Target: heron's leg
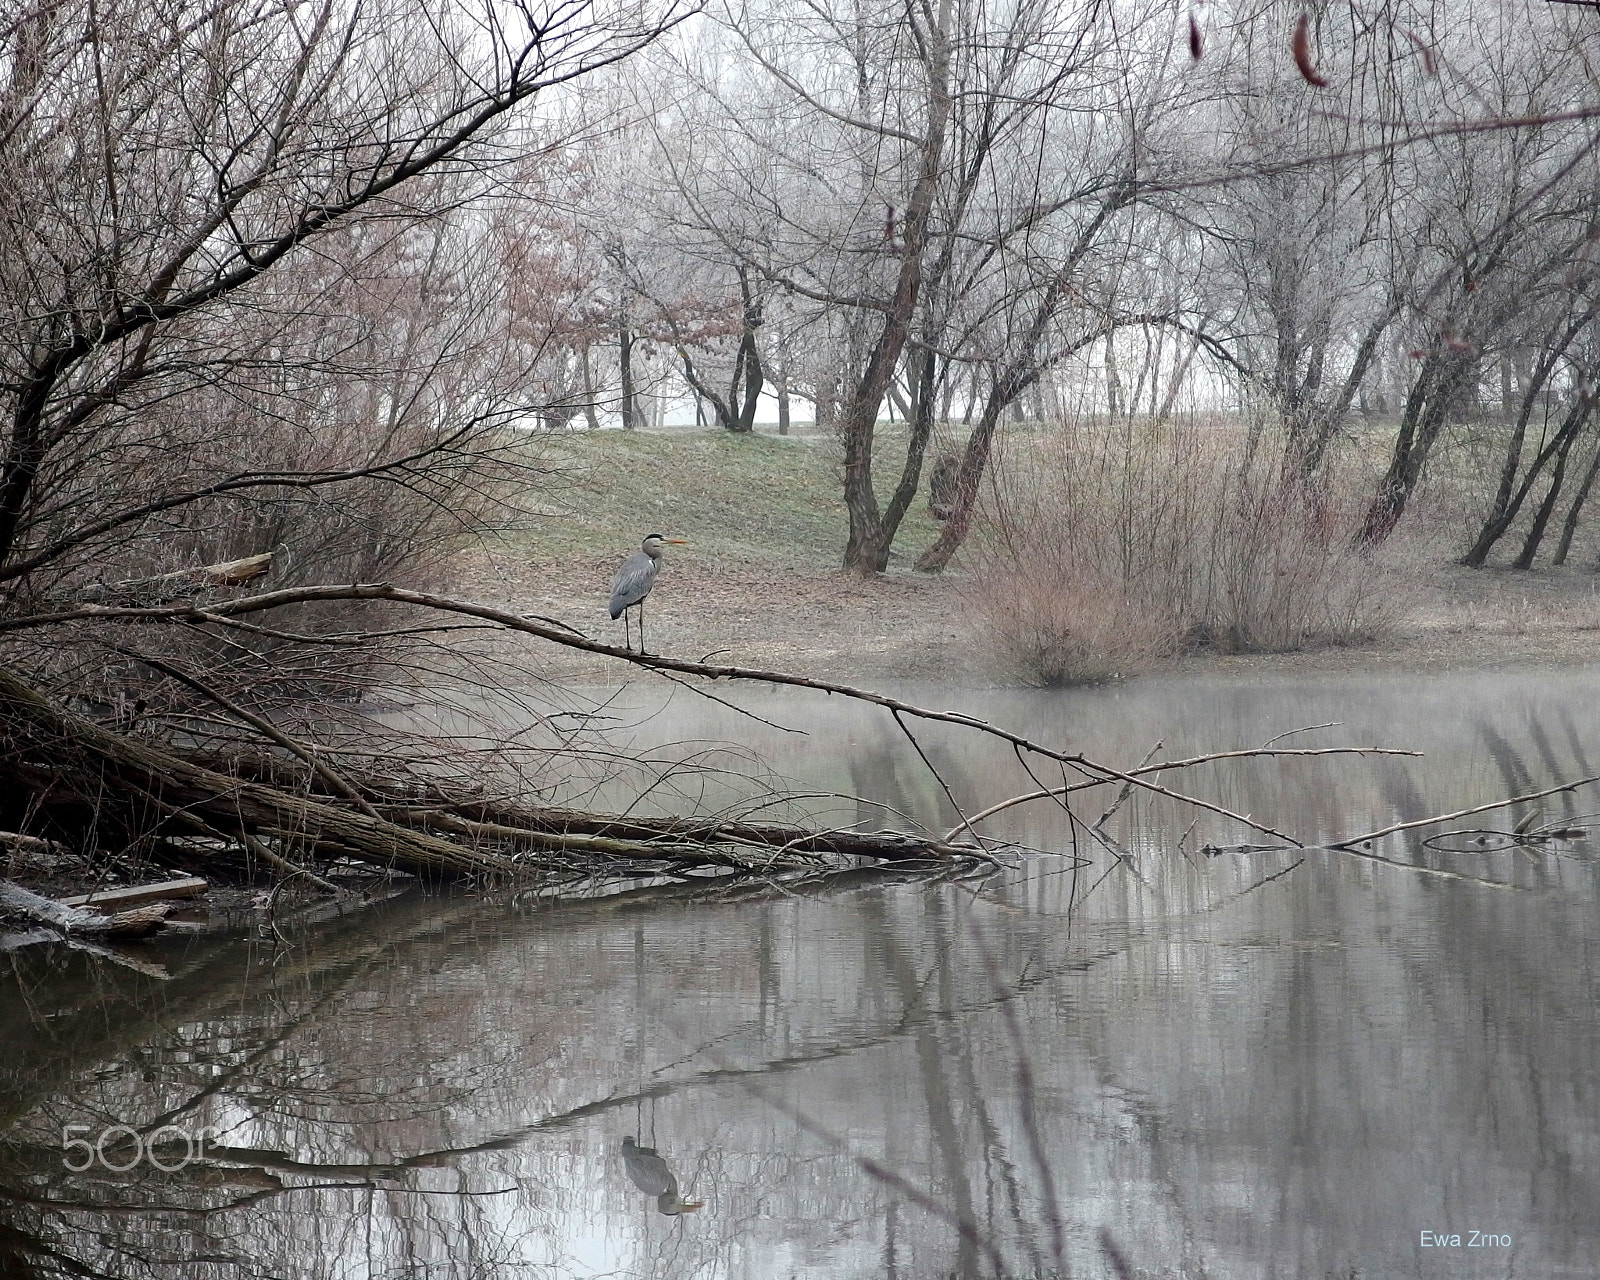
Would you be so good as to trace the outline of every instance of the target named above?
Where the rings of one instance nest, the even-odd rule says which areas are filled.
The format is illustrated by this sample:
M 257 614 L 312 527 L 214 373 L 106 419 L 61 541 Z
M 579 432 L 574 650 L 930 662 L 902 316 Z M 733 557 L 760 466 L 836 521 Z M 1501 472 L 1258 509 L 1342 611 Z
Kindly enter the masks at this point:
M 644 602 L 642 599 L 639 604 L 640 629 L 641 635 L 639 652 L 642 656 L 646 654 L 644 613 L 645 607 Z

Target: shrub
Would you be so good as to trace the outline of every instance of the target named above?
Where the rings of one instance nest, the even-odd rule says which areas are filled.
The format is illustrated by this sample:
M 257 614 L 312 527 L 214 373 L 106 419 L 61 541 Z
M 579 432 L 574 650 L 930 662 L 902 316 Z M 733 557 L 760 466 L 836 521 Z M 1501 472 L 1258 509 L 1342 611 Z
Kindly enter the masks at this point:
M 1393 625 L 1395 596 L 1384 567 L 1352 540 L 1361 509 L 1330 485 L 1311 491 L 1281 474 L 1276 460 L 1233 424 L 1188 419 L 1176 422 L 1078 422 L 1024 450 L 1012 449 L 997 466 L 973 546 L 975 607 L 1002 658 L 1027 683 L 1055 684 L 1102 679 L 1185 649 L 1276 651 L 1367 641 Z

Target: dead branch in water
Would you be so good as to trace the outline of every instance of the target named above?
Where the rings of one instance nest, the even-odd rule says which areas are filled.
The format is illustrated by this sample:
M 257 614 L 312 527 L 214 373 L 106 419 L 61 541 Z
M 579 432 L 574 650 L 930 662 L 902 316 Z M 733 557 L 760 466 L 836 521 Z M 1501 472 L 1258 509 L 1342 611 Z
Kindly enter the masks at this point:
M 164 902 L 141 905 L 120 913 L 110 915 L 52 900 L 0 878 L 0 909 L 50 926 L 64 933 L 76 936 L 109 937 L 140 937 L 159 931 L 171 906 Z

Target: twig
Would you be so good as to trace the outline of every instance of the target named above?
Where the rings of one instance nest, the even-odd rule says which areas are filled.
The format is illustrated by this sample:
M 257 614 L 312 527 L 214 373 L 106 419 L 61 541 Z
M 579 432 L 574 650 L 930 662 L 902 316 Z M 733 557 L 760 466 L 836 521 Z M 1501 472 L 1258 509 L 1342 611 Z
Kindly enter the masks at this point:
M 1107 821 L 1111 818 L 1126 800 L 1131 792 L 1132 783 L 1124 783 L 1117 796 L 1112 803 L 1092 825 L 1096 828 L 1102 828 Z M 1149 765 L 1152 758 L 1164 745 L 1164 741 L 1158 740 L 1140 761 L 1139 769 L 1132 771 L 1135 773 Z
M 1503 808 L 1560 793 L 1573 791 L 1582 786 L 1600 781 L 1600 774 L 1552 787 L 1540 791 L 1476 806 L 1449 813 L 1392 825 L 1340 841 L 1329 843 L 1326 847 L 1354 853 L 1352 846 L 1368 842 L 1398 832 L 1433 825 L 1471 815 Z
M 379 818 L 378 813 L 361 793 L 337 771 L 318 758 L 315 752 L 285 734 L 269 721 L 247 710 L 201 681 L 159 658 L 114 646 L 115 651 L 160 671 L 206 697 L 235 717 L 301 759 L 321 778 L 371 818 Z
M 1263 749 L 1287 737 L 1302 733 L 1328 728 L 1339 727 L 1343 722 L 1328 722 L 1289 730 L 1279 733 L 1262 744 Z

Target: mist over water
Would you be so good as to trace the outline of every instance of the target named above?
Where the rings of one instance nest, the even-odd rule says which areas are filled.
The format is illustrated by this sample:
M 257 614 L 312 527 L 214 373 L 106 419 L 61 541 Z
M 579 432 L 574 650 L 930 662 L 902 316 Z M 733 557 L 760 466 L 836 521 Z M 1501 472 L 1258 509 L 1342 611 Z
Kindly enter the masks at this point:
M 1363 856 L 1311 848 L 1205 855 L 1200 848 L 1265 842 L 1243 826 L 1160 799 L 1132 799 L 1108 825 L 1121 857 L 1077 834 L 1049 801 L 997 815 L 985 834 L 1035 850 L 986 880 L 930 883 L 867 876 L 694 898 L 635 895 L 577 903 L 415 895 L 280 939 L 178 940 L 142 949 L 149 973 L 37 945 L 0 956 L 0 1275 L 50 1275 L 57 1259 L 108 1276 L 570 1277 L 1114 1276 L 1114 1253 L 1139 1277 L 1583 1276 L 1600 1275 L 1600 958 L 1594 840 L 1575 837 L 1524 849 L 1478 831 L 1429 848 L 1412 832 L 1380 840 Z M 899 691 L 1119 765 L 1254 745 L 1305 725 L 1283 747 L 1358 744 L 1412 748 L 1425 756 L 1226 762 L 1163 775 L 1162 781 L 1313 844 L 1590 775 L 1600 756 L 1593 725 L 1600 671 L 1531 676 L 1339 677 L 1265 682 L 1177 679 L 1052 694 L 922 688 Z M 635 747 L 732 741 L 805 790 L 865 799 L 806 802 L 844 822 L 945 827 L 958 820 L 937 780 L 883 712 L 788 694 L 733 694 L 743 707 L 806 733 L 785 733 L 686 694 L 640 686 L 613 705 Z M 63 1168 L 62 1133 L 160 1125 L 216 1128 L 206 1156 L 174 1171 Z M 917 725 L 918 742 L 968 812 L 1036 786 L 1011 754 L 969 733 Z M 1540 800 L 1545 825 L 1585 826 L 1600 791 Z M 1526 809 L 1448 824 L 1508 831 Z M 1110 791 L 1078 802 L 1091 822 L 1112 802 Z

